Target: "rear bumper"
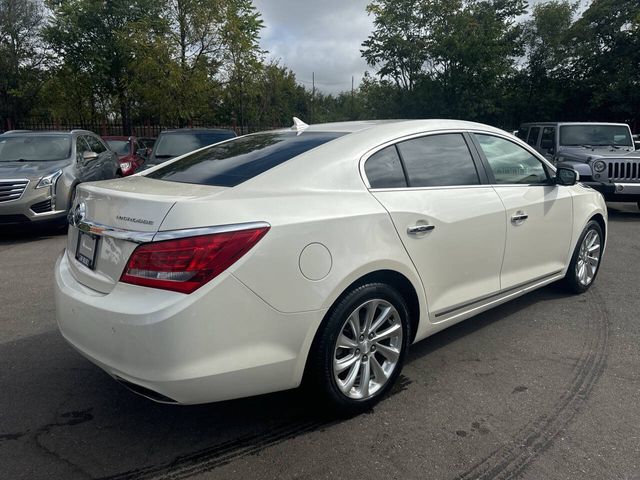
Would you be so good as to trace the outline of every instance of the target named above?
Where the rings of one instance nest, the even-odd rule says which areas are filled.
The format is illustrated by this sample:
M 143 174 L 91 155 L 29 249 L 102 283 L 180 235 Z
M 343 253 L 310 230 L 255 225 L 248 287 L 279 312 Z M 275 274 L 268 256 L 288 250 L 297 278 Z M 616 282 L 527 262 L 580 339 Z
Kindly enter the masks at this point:
M 231 274 L 223 274 L 191 295 L 187 295 L 118 283 L 109 294 L 101 294 L 78 283 L 71 273 L 67 256 L 63 253 L 55 267 L 55 298 L 58 326 L 64 338 L 83 355 L 113 376 L 133 385 L 133 390 L 155 400 L 186 404 L 205 403 L 261 394 L 296 387 L 300 384 L 309 348 L 324 313 L 320 311 L 286 314 L 274 310 Z M 147 396 L 144 389 L 152 391 Z

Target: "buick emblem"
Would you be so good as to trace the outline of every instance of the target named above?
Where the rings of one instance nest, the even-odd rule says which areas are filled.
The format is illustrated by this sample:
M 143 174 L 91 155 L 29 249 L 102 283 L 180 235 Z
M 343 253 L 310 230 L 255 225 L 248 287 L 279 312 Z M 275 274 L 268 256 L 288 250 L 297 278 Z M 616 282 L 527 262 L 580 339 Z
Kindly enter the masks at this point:
M 86 205 L 84 202 L 80 202 L 76 207 L 73 213 L 73 225 L 78 226 L 84 219 L 86 215 Z

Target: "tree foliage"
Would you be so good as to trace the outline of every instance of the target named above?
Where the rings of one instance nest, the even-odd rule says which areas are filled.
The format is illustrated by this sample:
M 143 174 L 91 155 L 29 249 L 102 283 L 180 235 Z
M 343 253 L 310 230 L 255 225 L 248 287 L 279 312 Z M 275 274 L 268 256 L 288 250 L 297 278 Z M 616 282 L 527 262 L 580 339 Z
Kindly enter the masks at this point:
M 373 18 L 373 30 L 361 45 L 361 54 L 374 72 L 366 72 L 358 90 L 329 95 L 301 86 L 288 66 L 270 60 L 259 44 L 264 22 L 251 0 L 0 0 L 0 129 L 29 116 L 85 122 L 121 121 L 126 132 L 133 124 L 148 123 L 183 127 L 191 122 L 259 128 L 287 125 L 294 115 L 313 122 L 374 118 L 456 118 L 482 121 L 510 129 L 525 121 L 579 120 L 624 121 L 640 128 L 640 3 L 636 0 L 593 0 L 579 10 L 573 0 L 546 0 L 526 10 L 525 0 L 372 0 L 366 10 Z

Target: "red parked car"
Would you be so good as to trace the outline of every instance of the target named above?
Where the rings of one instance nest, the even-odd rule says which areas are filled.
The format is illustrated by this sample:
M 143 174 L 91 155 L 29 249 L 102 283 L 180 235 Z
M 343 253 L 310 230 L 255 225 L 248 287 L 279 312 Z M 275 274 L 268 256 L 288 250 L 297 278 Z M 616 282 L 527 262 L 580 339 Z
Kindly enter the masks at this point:
M 143 164 L 148 156 L 148 149 L 144 143 L 138 138 L 134 136 L 103 136 L 103 138 L 111 150 L 117 154 L 120 162 L 120 172 L 121 176 L 127 176 L 136 172 Z

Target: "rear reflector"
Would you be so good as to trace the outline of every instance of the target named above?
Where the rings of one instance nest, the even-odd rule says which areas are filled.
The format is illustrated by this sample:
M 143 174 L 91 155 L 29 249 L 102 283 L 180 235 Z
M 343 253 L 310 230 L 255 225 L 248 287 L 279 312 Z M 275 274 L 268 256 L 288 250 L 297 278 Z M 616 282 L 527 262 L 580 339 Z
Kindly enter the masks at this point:
M 214 278 L 233 264 L 252 248 L 268 232 L 269 226 L 251 229 L 183 238 L 142 244 L 132 254 L 120 279 L 121 282 L 155 288 L 175 291 L 188 294 L 194 291 Z

